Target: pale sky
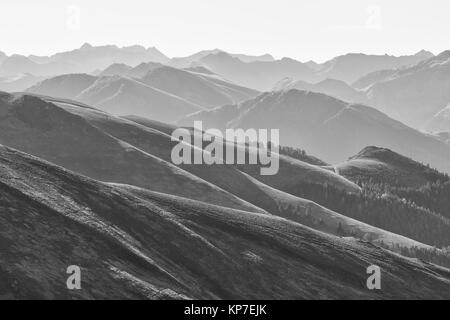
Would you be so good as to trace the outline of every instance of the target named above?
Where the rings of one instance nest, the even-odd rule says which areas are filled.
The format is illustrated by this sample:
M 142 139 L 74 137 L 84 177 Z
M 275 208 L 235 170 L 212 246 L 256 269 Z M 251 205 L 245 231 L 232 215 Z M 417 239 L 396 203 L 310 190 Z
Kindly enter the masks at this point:
M 436 54 L 450 48 L 450 0 L 444 0 L 300 0 L 132 0 L 0 0 L 0 51 L 7 53 L 46 55 L 79 47 L 87 41 L 93 45 L 114 44 L 121 46 L 136 44 L 156 47 L 170 57 L 185 56 L 204 49 L 219 48 L 232 53 L 260 54 L 269 53 L 277 58 L 290 57 L 303 61 L 312 59 L 321 62 L 334 56 L 350 52 L 397 55 L 414 53 L 422 49 L 429 50 Z

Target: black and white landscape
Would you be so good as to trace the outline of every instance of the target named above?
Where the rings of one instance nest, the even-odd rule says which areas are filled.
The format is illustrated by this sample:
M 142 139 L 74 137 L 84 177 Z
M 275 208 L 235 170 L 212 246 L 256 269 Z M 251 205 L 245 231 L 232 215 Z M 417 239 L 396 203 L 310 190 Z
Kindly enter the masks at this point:
M 47 55 L 0 52 L 0 299 L 407 299 L 450 299 L 450 49 L 432 53 L 425 48 L 406 54 L 345 53 L 326 60 L 308 60 L 203 47 L 196 53 L 184 56 L 170 55 L 155 47 L 83 44 L 77 48 Z M 183 145 L 197 152 L 206 145 L 195 143 L 199 121 L 203 130 L 279 130 L 279 141 L 250 147 L 251 141 L 226 141 L 224 147 L 244 154 L 244 163 L 177 163 L 173 158 L 174 147 L 182 145 L 173 137 L 174 132 L 184 132 L 194 140 L 183 140 Z M 276 174 L 261 175 L 264 164 L 249 161 L 266 150 L 277 162 Z

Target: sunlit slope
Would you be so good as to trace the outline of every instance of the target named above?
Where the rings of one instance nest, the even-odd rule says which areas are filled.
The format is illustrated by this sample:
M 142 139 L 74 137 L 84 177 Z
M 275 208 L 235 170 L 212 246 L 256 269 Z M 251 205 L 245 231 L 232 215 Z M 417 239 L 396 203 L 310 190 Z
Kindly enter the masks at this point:
M 11 149 L 0 147 L 0 227 L 0 256 L 2 260 L 0 296 L 7 298 L 57 298 L 61 299 L 84 298 L 164 298 L 245 298 L 249 299 L 354 298 L 390 299 L 395 298 L 450 298 L 450 271 L 406 259 L 369 245 L 326 235 L 281 218 L 228 209 L 166 195 L 157 194 L 146 191 L 139 196 L 123 187 L 104 184 L 76 174 Z M 82 267 L 82 290 L 70 291 L 66 289 L 66 267 L 74 264 Z M 382 290 L 369 291 L 366 286 L 366 268 L 373 263 L 382 268 Z

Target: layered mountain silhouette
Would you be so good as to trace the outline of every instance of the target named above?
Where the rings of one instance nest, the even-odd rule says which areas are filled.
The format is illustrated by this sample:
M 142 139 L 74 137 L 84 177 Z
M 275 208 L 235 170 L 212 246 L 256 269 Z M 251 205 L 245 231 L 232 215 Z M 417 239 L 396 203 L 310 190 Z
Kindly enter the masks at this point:
M 83 73 L 92 72 L 99 69 L 103 69 L 114 63 L 123 63 L 134 66 L 143 62 L 167 62 L 169 59 L 155 48 L 145 48 L 141 46 L 119 47 L 112 45 L 94 47 L 88 44 L 85 44 L 78 49 L 70 51 L 58 53 L 48 57 L 31 56 L 27 57 L 19 55 L 14 55 L 5 59 L 0 66 L 0 75 L 8 76 L 23 73 L 30 73 L 37 76 L 52 76 L 69 73 Z
M 445 51 L 437 56 L 423 61 L 412 67 L 399 69 L 391 74 L 387 73 L 385 78 L 379 80 L 367 89 L 367 93 L 370 104 L 391 116 L 408 124 L 415 127 L 422 128 L 434 115 L 447 106 L 450 100 L 450 51 Z
M 329 169 L 303 162 L 287 156 L 280 156 L 280 170 L 276 176 L 261 176 L 257 165 L 182 165 L 178 167 L 172 165 L 170 155 L 173 144 L 169 134 L 174 127 L 157 122 L 135 117 L 120 118 L 72 101 L 30 96 L 18 96 L 4 95 L 3 112 L 4 116 L 0 128 L 3 133 L 0 143 L 19 149 L 98 180 L 136 186 L 150 190 L 181 196 L 227 207 L 280 216 L 315 228 L 328 233 L 339 235 L 338 228 L 344 228 L 355 237 L 361 239 L 370 239 L 374 243 L 381 243 L 395 250 L 399 248 L 421 248 L 429 251 L 431 246 L 353 219 L 328 209 L 304 198 L 305 194 L 298 187 L 298 182 L 327 185 L 342 192 L 356 195 L 361 191 L 357 185 Z M 47 119 L 45 127 L 33 127 L 33 121 L 42 122 L 42 118 Z M 65 126 L 72 128 L 67 132 L 62 131 Z M 25 113 L 31 116 L 24 118 Z
M 103 72 L 104 76 L 93 76 L 86 74 L 72 74 L 59 76 L 45 80 L 28 89 L 28 92 L 57 97 L 72 99 L 95 106 L 113 114 L 124 115 L 130 114 L 147 117 L 159 121 L 171 122 L 193 112 L 226 104 L 231 104 L 249 99 L 259 94 L 257 91 L 236 85 L 213 75 L 193 71 L 183 70 L 151 63 L 149 64 L 141 64 L 134 68 L 123 65 L 112 65 Z M 145 74 L 141 77 L 132 77 Z
M 299 80 L 315 83 L 329 78 L 343 81 L 349 84 L 370 73 L 386 69 L 390 69 L 413 65 L 432 56 L 430 52 L 422 51 L 414 55 L 397 57 L 386 55 L 349 54 L 337 57 L 321 64 L 311 61 L 304 63 L 288 58 L 277 60 L 268 54 L 257 56 L 242 54 L 231 54 L 219 49 L 201 51 L 187 57 L 169 58 L 153 47 L 147 48 L 138 45 L 120 48 L 114 45 L 94 46 L 86 43 L 78 49 L 59 53 L 49 56 L 40 56 L 32 55 L 28 56 L 18 55 L 7 56 L 3 54 L 0 59 L 0 76 L 13 76 L 24 73 L 48 77 L 70 73 L 94 73 L 114 65 L 113 73 L 123 75 L 127 72 L 128 66 L 134 68 L 141 64 L 160 63 L 179 68 L 188 68 L 202 66 L 214 72 L 239 85 L 262 91 L 270 90 L 279 80 L 287 77 Z M 111 75 L 111 70 L 105 70 L 103 75 Z M 145 74 L 140 73 L 137 77 L 141 77 Z
M 8 57 L 1 63 L 0 68 L 0 76 L 13 76 L 19 74 L 29 73 L 38 76 L 50 76 L 68 73 L 78 72 L 79 67 L 71 61 L 56 60 L 41 64 L 33 61 L 29 58 L 22 55 L 13 55 Z
M 142 82 L 159 89 L 173 94 L 195 103 L 209 108 L 227 104 L 232 104 L 239 101 L 247 100 L 256 96 L 260 93 L 254 90 L 239 86 L 229 82 L 225 81 L 220 78 L 193 71 L 182 70 L 170 67 L 161 67 L 150 71 L 142 78 Z
M 350 84 L 369 73 L 376 71 L 412 65 L 431 57 L 433 55 L 428 52 L 420 52 L 415 55 L 398 57 L 385 55 L 381 55 L 349 54 L 337 57 L 322 64 L 318 64 L 312 61 L 304 63 L 288 58 L 272 61 L 254 61 L 249 64 L 224 52 L 214 52 L 200 58 L 195 64 L 202 65 L 215 72 L 239 84 L 262 91 L 266 91 L 271 89 L 275 83 L 286 77 L 292 78 L 296 81 L 300 80 L 313 83 L 327 79 L 334 79 L 343 81 Z
M 0 91 L 15 92 L 25 91 L 28 88 L 36 84 L 44 79 L 44 77 L 37 77 L 28 73 L 23 74 L 19 74 L 12 76 L 0 77 Z
M 313 81 L 317 78 L 314 71 L 310 67 L 305 64 L 289 58 L 284 58 L 280 60 L 272 61 L 256 61 L 247 63 L 224 52 L 217 52 L 219 53 L 210 54 L 200 59 L 196 64 L 203 66 L 212 71 L 238 84 L 251 88 L 262 91 L 270 90 L 276 82 L 286 77 L 308 81 Z
M 430 165 L 445 172 L 450 172 L 450 151 L 449 146 L 434 138 L 409 127 L 368 106 L 357 104 L 350 104 L 323 94 L 292 89 L 288 91 L 265 93 L 252 100 L 235 105 L 226 106 L 212 110 L 199 112 L 182 119 L 179 123 L 183 125 L 192 125 L 194 120 L 202 120 L 205 127 L 232 128 L 267 128 L 280 129 L 280 140 L 282 144 L 300 147 L 315 155 L 329 163 L 336 163 L 344 161 L 350 154 L 355 154 L 368 145 L 374 145 L 388 148 L 419 161 Z
M 319 70 L 319 74 L 327 77 L 344 81 L 348 83 L 352 83 L 363 76 L 372 72 L 382 70 L 399 68 L 403 66 L 414 65 L 423 60 L 433 57 L 433 53 L 422 50 L 414 55 L 408 56 L 399 56 L 399 57 L 387 55 L 370 55 L 353 53 L 340 56 L 324 63 Z
M 77 114 L 70 113 L 67 109 L 74 105 L 64 102 L 59 106 L 36 97 L 27 95 L 12 95 L 3 93 L 0 98 L 1 118 L 1 143 L 19 149 L 98 180 L 129 184 L 154 190 L 201 200 L 209 199 L 220 204 L 240 208 L 248 208 L 247 204 L 236 197 L 176 167 L 170 162 L 154 156 L 102 131 Z M 87 113 L 86 117 L 94 118 L 96 114 L 100 112 L 83 105 L 78 104 L 76 108 Z M 205 191 L 211 189 L 211 194 Z
M 86 44 L 77 49 L 48 56 L 0 55 L 0 244 L 0 299 L 381 299 L 450 299 L 450 109 L 450 56 L 447 50 L 436 56 L 424 50 L 409 56 L 372 55 L 349 53 L 321 63 L 262 55 L 232 54 L 219 49 L 201 51 L 187 57 L 168 58 L 156 48 L 104 46 Z M 174 129 L 198 138 L 203 133 L 192 128 L 195 120 L 203 121 L 203 129 L 279 129 L 279 148 L 270 151 L 271 159 L 280 163 L 275 175 L 261 175 L 263 164 L 174 164 L 172 157 L 173 147 L 180 142 L 172 137 Z M 80 265 L 83 275 L 83 290 L 66 290 L 67 266 Z M 377 264 L 382 270 L 382 290 L 369 290 L 366 285 L 368 266 Z M 231 148 L 245 153 L 245 160 L 255 156 L 263 146 L 225 141 L 225 154 Z M 195 153 L 209 154 L 193 142 L 183 141 Z
M 168 63 L 168 65 L 179 68 L 186 68 L 190 67 L 201 59 L 211 54 L 225 53 L 225 51 L 218 49 L 211 50 L 204 50 L 191 55 L 186 57 L 175 57 L 171 59 Z M 243 54 L 230 54 L 229 55 L 238 59 L 243 62 L 271 61 L 276 60 L 269 54 L 265 54 L 256 56 Z
M 365 93 L 355 89 L 349 85 L 345 82 L 340 80 L 330 79 L 326 79 L 317 83 L 313 84 L 304 81 L 298 80 L 296 81 L 290 78 L 285 78 L 276 84 L 273 90 L 275 91 L 295 89 L 316 92 L 325 94 L 339 99 L 345 101 L 350 102 L 361 103 L 365 103 L 367 100 Z
M 359 90 L 366 90 L 370 88 L 370 86 L 378 82 L 388 78 L 396 73 L 396 69 L 386 69 L 384 70 L 374 71 L 363 76 L 354 82 L 351 86 L 356 89 Z

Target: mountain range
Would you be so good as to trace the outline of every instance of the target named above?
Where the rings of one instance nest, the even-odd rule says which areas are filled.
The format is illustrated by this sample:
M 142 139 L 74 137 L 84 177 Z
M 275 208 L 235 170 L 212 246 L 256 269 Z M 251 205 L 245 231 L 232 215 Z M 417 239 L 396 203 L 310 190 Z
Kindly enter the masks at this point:
M 2 259 L 0 297 L 12 299 L 222 299 L 237 298 L 243 299 L 354 298 L 449 298 L 448 270 L 405 258 L 367 244 L 332 237 L 281 218 L 209 205 L 195 201 L 122 186 L 103 183 L 79 175 L 15 150 L 0 146 L 0 186 L 2 190 L 0 208 Z M 385 280 L 388 284 L 382 293 L 364 289 L 366 263 L 377 264 L 386 271 Z M 75 262 L 83 266 L 85 276 L 83 290 L 70 291 L 61 288 L 65 281 L 63 270 Z M 61 248 L 75 248 L 68 251 Z
M 280 155 L 280 170 L 276 176 L 260 176 L 258 168 L 253 165 L 226 166 L 222 165 L 173 165 L 170 160 L 173 143 L 169 134 L 173 128 L 164 124 L 135 117 L 120 118 L 72 101 L 52 98 L 43 98 L 27 95 L 3 95 L 2 100 L 1 144 L 16 148 L 95 179 L 115 183 L 130 185 L 236 209 L 273 214 L 313 226 L 329 233 L 335 234 L 339 224 L 358 238 L 370 237 L 373 242 L 380 242 L 391 247 L 420 247 L 426 249 L 430 247 L 421 243 L 348 218 L 310 201 L 298 187 L 299 182 L 313 184 L 325 184 L 337 190 L 351 194 L 360 194 L 360 187 L 353 182 L 336 173 L 335 169 L 324 166 L 310 164 L 287 155 Z M 314 215 L 313 221 L 307 216 Z
M 315 82 L 330 78 L 351 83 L 370 72 L 401 67 L 415 64 L 431 57 L 432 53 L 423 50 L 414 55 L 397 57 L 386 55 L 349 54 L 337 57 L 320 64 L 313 61 L 309 61 L 304 63 L 288 58 L 277 60 L 268 54 L 257 56 L 242 54 L 231 54 L 219 49 L 201 51 L 187 57 L 169 58 L 154 47 L 147 48 L 137 45 L 121 48 L 114 45 L 94 46 L 86 43 L 78 49 L 59 53 L 49 56 L 38 56 L 34 55 L 26 56 L 14 54 L 10 56 L 0 54 L 0 76 L 13 76 L 24 73 L 29 73 L 35 76 L 44 76 L 48 77 L 71 73 L 93 73 L 103 70 L 112 64 L 124 64 L 134 67 L 141 63 L 161 63 L 178 68 L 187 68 L 199 66 L 203 66 L 237 84 L 261 91 L 270 90 L 276 82 L 286 77 L 291 77 L 296 80 Z
M 430 58 L 410 67 L 397 69 L 392 73 L 388 73 L 367 89 L 367 95 L 369 99 L 369 104 L 393 117 L 417 128 L 422 128 L 434 115 L 447 106 L 450 101 L 450 51 L 445 51 L 435 57 Z
M 294 80 L 291 78 L 285 78 L 280 81 L 274 86 L 273 91 L 284 91 L 294 89 L 305 91 L 309 91 L 321 93 L 334 97 L 344 101 L 356 103 L 367 103 L 367 98 L 365 92 L 355 89 L 349 85 L 345 82 L 340 80 L 330 79 L 326 79 L 314 84 L 310 83 L 300 80 Z
M 284 145 L 300 147 L 315 155 L 329 163 L 338 163 L 346 160 L 349 155 L 355 154 L 368 145 L 382 146 L 393 150 L 439 169 L 445 172 L 450 172 L 450 147 L 431 136 L 409 127 L 389 117 L 376 109 L 360 104 L 351 104 L 320 93 L 290 89 L 292 90 L 265 93 L 253 99 L 241 103 L 198 112 L 184 118 L 177 123 L 184 126 L 192 126 L 194 121 L 202 121 L 205 128 L 261 128 L 280 129 L 280 142 Z
M 92 72 L 99 69 L 103 69 L 114 63 L 126 63 L 134 66 L 142 62 L 166 62 L 170 60 L 155 48 L 145 48 L 141 46 L 119 47 L 112 45 L 94 47 L 86 43 L 78 49 L 65 52 L 57 53 L 53 55 L 44 57 L 40 56 L 31 56 L 13 55 L 4 59 L 0 67 L 0 75 L 4 75 L 8 76 L 23 73 L 30 73 L 36 76 L 52 76 L 69 73 L 81 73 Z
M 97 107 L 114 114 L 123 115 L 131 114 L 150 118 L 156 120 L 170 122 L 183 116 L 194 112 L 226 104 L 230 104 L 249 99 L 257 95 L 257 91 L 239 86 L 226 81 L 215 75 L 185 70 L 151 63 L 149 64 L 141 64 L 134 68 L 126 68 L 122 65 L 114 65 L 109 67 L 101 74 L 107 74 L 102 76 L 94 76 L 86 74 L 69 74 L 47 79 L 26 90 L 31 93 L 77 100 Z M 131 76 L 138 76 L 143 74 L 140 78 Z

